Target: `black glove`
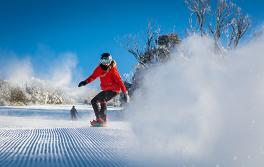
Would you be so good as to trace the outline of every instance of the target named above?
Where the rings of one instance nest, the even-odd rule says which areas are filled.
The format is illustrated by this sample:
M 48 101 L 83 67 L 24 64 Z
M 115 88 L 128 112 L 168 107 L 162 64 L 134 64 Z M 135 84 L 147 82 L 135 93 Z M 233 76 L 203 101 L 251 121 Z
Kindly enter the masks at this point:
M 127 91 L 124 95 L 124 100 L 127 104 L 128 102 L 129 104 L 130 98 L 128 94 L 128 92 Z
M 87 84 L 86 79 L 85 81 L 81 81 L 78 86 L 79 87 L 85 86 Z

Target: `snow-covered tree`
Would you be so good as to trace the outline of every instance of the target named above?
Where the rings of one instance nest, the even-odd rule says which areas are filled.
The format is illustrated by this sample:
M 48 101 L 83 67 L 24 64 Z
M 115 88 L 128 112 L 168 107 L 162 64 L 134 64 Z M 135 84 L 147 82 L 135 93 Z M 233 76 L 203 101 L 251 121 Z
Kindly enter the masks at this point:
M 207 31 L 212 35 L 215 40 L 217 48 L 219 40 L 227 44 L 227 48 L 237 47 L 237 46 L 241 39 L 247 31 L 250 25 L 250 19 L 248 15 L 243 14 L 241 8 L 236 5 L 232 0 L 217 0 L 215 8 L 211 8 L 210 0 L 184 0 L 187 6 L 191 13 L 190 20 L 190 26 L 191 32 L 199 32 L 201 36 L 205 35 Z M 196 22 L 194 24 L 192 21 L 193 17 L 196 18 Z M 204 26 L 208 24 L 208 27 Z
M 202 37 L 205 33 L 205 27 L 204 29 L 206 15 L 209 14 L 209 13 L 211 9 L 210 4 L 210 0 L 185 0 L 185 2 L 188 8 L 191 12 L 190 21 L 191 31 L 197 31 L 196 29 L 200 32 L 200 33 Z M 194 24 L 195 27 L 197 26 L 197 28 L 195 28 L 193 28 L 193 22 L 192 20 L 193 16 L 196 17 L 196 24 Z
M 223 34 L 227 33 L 232 21 L 233 13 L 235 5 L 231 0 L 230 1 L 226 0 L 218 0 L 217 3 L 216 10 L 213 11 L 213 19 L 214 23 L 212 23 L 209 25 L 209 29 L 215 40 L 216 41 L 218 41 L 222 35 Z
M 89 104 L 92 97 L 96 94 L 96 90 L 85 90 L 85 92 L 83 92 L 84 90 L 80 91 L 80 92 L 73 90 L 75 88 L 55 88 L 47 81 L 42 80 L 34 78 L 32 78 L 32 79 L 25 82 L 25 84 L 19 85 L 15 85 L 8 81 L 0 80 L 0 105 L 18 105 L 41 104 L 67 104 L 80 103 L 84 103 L 85 99 Z M 71 92 L 75 92 L 72 95 Z
M 142 79 L 142 73 L 150 68 L 154 65 L 161 63 L 163 63 L 169 60 L 171 53 L 171 52 L 176 45 L 180 43 L 180 39 L 176 33 L 172 33 L 161 35 L 160 36 L 160 31 L 159 27 L 154 25 L 150 22 L 149 22 L 147 27 L 145 41 L 143 44 L 140 44 L 140 41 L 136 40 L 131 35 L 126 39 L 125 43 L 125 47 L 129 53 L 130 53 L 135 57 L 138 62 L 138 65 L 137 65 L 132 78 L 132 83 L 127 83 L 128 86 L 129 84 L 129 90 L 133 92 L 136 89 L 140 86 L 140 82 Z
M 247 31 L 250 25 L 250 19 L 248 15 L 243 14 L 240 7 L 236 7 L 235 10 L 234 16 L 231 23 L 232 32 L 231 33 L 229 44 L 228 46 L 231 47 L 237 47 L 237 46 L 241 39 Z

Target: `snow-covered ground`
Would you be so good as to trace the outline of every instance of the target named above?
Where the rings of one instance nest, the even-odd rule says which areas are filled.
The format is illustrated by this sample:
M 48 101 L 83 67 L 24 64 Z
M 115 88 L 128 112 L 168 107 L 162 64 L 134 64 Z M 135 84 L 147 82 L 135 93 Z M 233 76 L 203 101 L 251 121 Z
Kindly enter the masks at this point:
M 79 120 L 71 122 L 69 112 L 72 106 L 38 106 L 16 107 L 0 107 L 0 167 L 13 167 L 24 166 L 28 167 L 43 166 L 48 167 L 57 166 L 67 166 L 71 167 L 76 166 L 80 167 L 85 166 L 126 166 L 128 162 L 127 159 L 127 151 L 128 147 L 126 138 L 129 134 L 129 124 L 123 121 L 123 114 L 120 108 L 109 108 L 108 114 L 110 122 L 108 126 L 104 128 L 94 128 L 89 126 L 89 120 L 94 118 L 93 112 L 90 106 L 77 105 L 76 108 L 78 111 Z
M 35 105 L 35 106 L 4 106 L 0 107 L 0 128 L 70 128 L 85 127 L 89 126 L 89 121 L 94 119 L 94 114 L 91 106 L 83 105 L 77 105 L 76 108 L 78 112 L 78 121 L 70 121 L 70 110 L 72 106 L 68 105 L 47 105 L 39 106 Z M 109 120 L 111 120 L 108 127 L 112 127 L 116 125 L 121 123 L 122 118 L 123 114 L 121 108 L 108 107 L 108 116 Z M 119 126 L 124 127 L 125 126 Z

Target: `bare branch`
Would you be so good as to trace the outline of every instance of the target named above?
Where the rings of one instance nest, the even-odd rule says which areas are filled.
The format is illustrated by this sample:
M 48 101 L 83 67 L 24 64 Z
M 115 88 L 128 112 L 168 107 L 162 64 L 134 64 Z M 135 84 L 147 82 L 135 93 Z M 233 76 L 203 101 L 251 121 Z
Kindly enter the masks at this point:
M 154 58 L 153 50 L 155 50 L 157 46 L 156 42 L 159 36 L 160 30 L 160 28 L 156 26 L 151 22 L 149 22 L 146 30 L 145 43 L 139 43 L 140 40 L 136 39 L 135 36 L 133 36 L 129 35 L 124 42 L 122 42 L 124 47 L 127 51 L 133 55 L 138 62 L 140 64 L 144 67 L 148 67 L 148 66 Z
M 210 0 L 185 0 L 186 5 L 187 3 L 188 8 L 191 12 L 191 17 L 192 17 L 194 13 L 197 19 L 198 29 L 201 34 L 201 36 L 203 36 L 205 32 L 204 30 L 205 18 L 206 14 L 210 12 Z
M 233 17 L 231 24 L 232 30 L 232 34 L 233 34 L 230 39 L 230 45 L 229 45 L 230 47 L 232 43 L 234 47 L 238 47 L 237 46 L 241 39 L 247 31 L 249 27 L 251 22 L 249 17 L 248 15 L 244 15 L 241 11 L 241 8 L 237 7 L 236 8 L 234 15 L 234 19 Z
M 217 2 L 217 6 L 214 14 L 215 18 L 215 24 L 214 22 L 215 27 L 214 28 L 211 24 L 209 28 L 211 33 L 213 36 L 216 42 L 221 38 L 221 34 L 225 33 L 226 31 L 230 26 L 232 20 L 232 16 L 234 8 L 234 3 L 233 5 L 232 0 L 218 0 Z

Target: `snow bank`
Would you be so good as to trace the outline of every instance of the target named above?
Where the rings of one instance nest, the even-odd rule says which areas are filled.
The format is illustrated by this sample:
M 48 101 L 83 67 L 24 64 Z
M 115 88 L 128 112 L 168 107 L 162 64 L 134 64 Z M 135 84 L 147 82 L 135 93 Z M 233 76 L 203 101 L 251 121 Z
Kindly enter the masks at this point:
M 263 110 L 264 106 L 263 100 L 264 98 L 264 38 L 263 36 L 251 41 L 237 49 L 232 51 L 227 51 L 224 55 L 220 55 L 215 52 L 213 39 L 205 37 L 191 36 L 184 40 L 173 56 L 173 60 L 165 64 L 155 68 L 145 74 L 143 84 L 140 90 L 136 92 L 133 100 L 129 108 L 128 115 L 137 139 L 130 143 L 136 144 L 135 148 L 131 152 L 134 161 L 133 163 L 139 166 L 187 166 L 204 167 L 208 166 L 225 167 L 238 167 L 242 166 L 255 167 L 260 167 L 264 166 L 264 114 Z

